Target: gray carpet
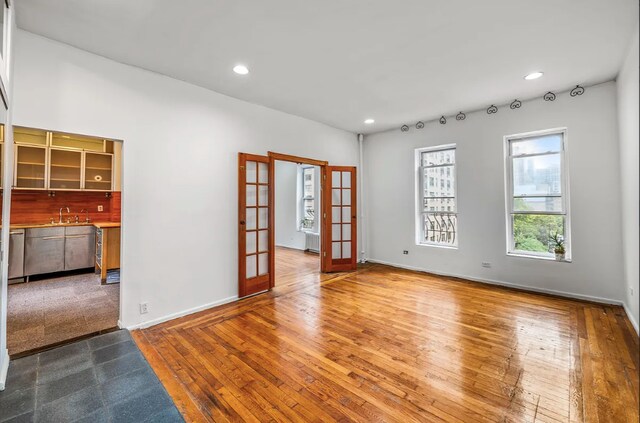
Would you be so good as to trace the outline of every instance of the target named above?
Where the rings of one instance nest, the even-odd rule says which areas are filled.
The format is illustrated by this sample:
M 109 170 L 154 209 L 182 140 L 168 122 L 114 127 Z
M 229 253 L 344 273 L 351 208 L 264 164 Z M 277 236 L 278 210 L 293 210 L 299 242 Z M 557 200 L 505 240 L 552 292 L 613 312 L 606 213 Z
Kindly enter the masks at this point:
M 0 393 L 0 422 L 115 422 L 180 422 L 184 421 L 168 394 L 126 330 L 120 330 L 30 356 L 10 361 L 6 390 Z
M 119 314 L 119 284 L 101 285 L 99 276 L 91 272 L 82 274 L 64 275 L 38 281 L 9 285 L 8 290 L 7 341 L 9 354 L 13 355 L 77 338 L 81 336 L 116 327 Z

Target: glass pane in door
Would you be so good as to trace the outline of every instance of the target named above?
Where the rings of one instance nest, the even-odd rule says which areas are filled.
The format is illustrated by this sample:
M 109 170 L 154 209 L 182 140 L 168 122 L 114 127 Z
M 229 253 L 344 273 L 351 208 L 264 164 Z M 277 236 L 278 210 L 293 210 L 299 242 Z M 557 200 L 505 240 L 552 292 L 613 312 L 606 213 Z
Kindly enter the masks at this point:
M 326 271 L 339 271 L 356 269 L 356 238 L 354 233 L 355 227 L 356 199 L 355 168 L 349 167 L 329 167 L 326 172 L 329 190 L 325 195 L 326 202 L 323 207 L 327 214 L 327 225 L 323 227 L 326 232 L 327 251 L 326 252 L 327 260 L 322 263 Z
M 245 191 L 245 224 L 244 228 L 246 232 L 245 238 L 246 242 L 246 279 L 255 278 L 269 274 L 269 220 L 270 216 L 269 209 L 269 165 L 265 162 L 248 159 L 245 163 L 245 179 L 244 183 Z

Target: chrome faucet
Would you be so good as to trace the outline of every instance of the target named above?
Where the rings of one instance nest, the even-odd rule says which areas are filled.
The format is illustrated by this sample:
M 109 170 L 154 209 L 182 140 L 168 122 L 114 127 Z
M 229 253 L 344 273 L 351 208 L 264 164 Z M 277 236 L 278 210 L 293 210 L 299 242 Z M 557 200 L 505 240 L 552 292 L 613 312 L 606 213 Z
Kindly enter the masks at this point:
M 63 224 L 64 223 L 62 219 L 62 210 L 66 208 L 67 213 L 70 213 L 70 211 L 69 207 L 64 206 L 59 209 L 59 224 Z
M 89 213 L 88 209 L 83 209 L 79 212 L 81 213 L 86 212 L 85 224 L 86 223 L 90 223 Z

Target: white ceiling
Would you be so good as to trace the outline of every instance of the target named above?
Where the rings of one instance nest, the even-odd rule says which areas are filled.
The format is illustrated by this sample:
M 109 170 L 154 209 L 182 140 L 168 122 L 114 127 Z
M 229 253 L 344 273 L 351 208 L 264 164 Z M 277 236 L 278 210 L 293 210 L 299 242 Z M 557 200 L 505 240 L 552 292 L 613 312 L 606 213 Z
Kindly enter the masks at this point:
M 352 131 L 368 133 L 464 110 L 485 107 L 489 104 L 540 95 L 549 90 L 567 89 L 578 83 L 585 84 L 612 79 L 617 75 L 638 19 L 638 0 L 622 0 L 306 0 L 20 0 L 16 2 L 18 27 L 124 63 L 177 78 L 224 94 Z M 246 64 L 252 72 L 243 78 L 231 72 L 236 63 Z M 543 79 L 525 82 L 522 76 L 537 69 L 545 72 Z M 364 118 L 375 118 L 375 125 L 363 125 Z

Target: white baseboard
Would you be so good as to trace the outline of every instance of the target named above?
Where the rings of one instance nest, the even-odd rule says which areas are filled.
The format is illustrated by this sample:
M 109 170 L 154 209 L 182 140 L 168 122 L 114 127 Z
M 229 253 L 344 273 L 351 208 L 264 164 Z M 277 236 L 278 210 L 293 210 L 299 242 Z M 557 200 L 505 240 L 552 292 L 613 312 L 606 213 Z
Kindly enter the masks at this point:
M 619 305 L 623 305 L 622 301 L 605 298 L 573 293 L 523 285 L 503 281 L 473 277 L 465 275 L 439 272 L 434 271 L 424 268 L 400 264 L 375 259 L 367 258 L 368 262 L 376 263 L 409 270 L 429 273 L 441 276 L 458 278 L 483 283 L 520 289 L 521 290 L 539 293 L 550 294 L 558 296 L 606 304 Z
M 8 349 L 4 349 L 2 353 L 2 366 L 0 369 L 0 391 L 3 391 L 5 389 L 7 376 L 8 376 L 8 371 L 10 358 L 8 353 Z
M 226 298 L 189 309 L 174 313 L 158 318 L 142 322 L 137 324 L 125 326 L 126 329 L 131 330 L 147 328 L 164 322 L 178 318 L 228 303 L 235 301 L 239 298 L 237 295 Z M 123 324 L 119 321 L 118 326 L 122 328 Z
M 633 315 L 631 311 L 628 307 L 626 303 L 623 303 L 623 307 L 630 321 L 636 332 L 636 333 L 640 335 L 638 323 Z

